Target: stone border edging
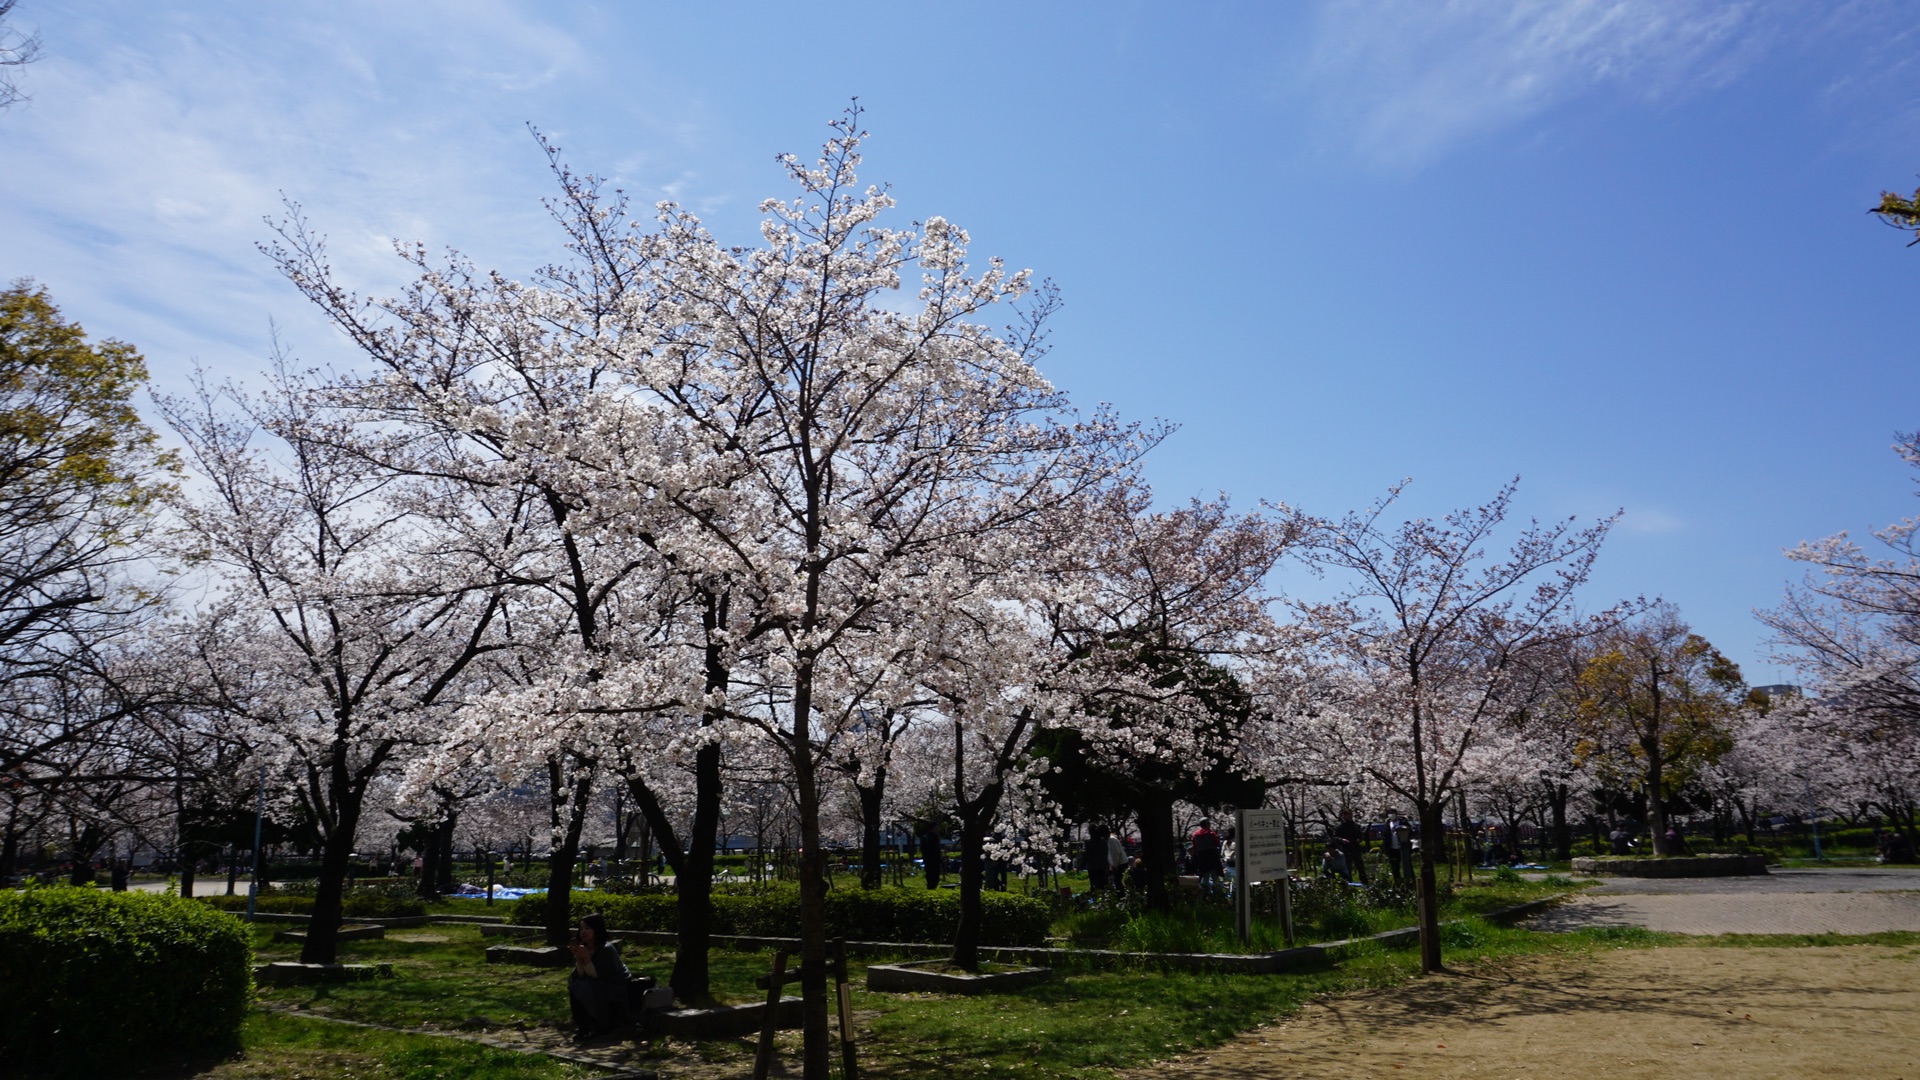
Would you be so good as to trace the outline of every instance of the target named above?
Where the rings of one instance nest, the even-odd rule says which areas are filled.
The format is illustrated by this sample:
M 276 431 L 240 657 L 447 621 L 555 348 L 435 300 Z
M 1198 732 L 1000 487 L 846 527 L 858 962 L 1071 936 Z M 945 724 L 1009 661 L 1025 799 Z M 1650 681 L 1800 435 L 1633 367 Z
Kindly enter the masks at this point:
M 1693 856 L 1644 858 L 1613 856 L 1580 857 L 1572 860 L 1572 869 L 1575 873 L 1651 878 L 1707 877 L 1762 875 L 1769 874 L 1765 855 L 1742 855 L 1728 854 Z

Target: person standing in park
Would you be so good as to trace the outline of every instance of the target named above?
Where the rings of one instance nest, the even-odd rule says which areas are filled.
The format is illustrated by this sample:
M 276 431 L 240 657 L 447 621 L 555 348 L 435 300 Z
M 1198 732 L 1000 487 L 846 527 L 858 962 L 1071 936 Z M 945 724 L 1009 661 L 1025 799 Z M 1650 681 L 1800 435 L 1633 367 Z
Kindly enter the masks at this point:
M 129 862 L 123 858 L 112 860 L 110 872 L 111 889 L 115 892 L 126 892 L 128 887 L 130 874 Z
M 1616 825 L 1608 834 L 1611 855 L 1621 856 L 1630 854 L 1632 846 L 1632 836 L 1622 825 Z
M 1110 860 L 1107 829 L 1096 822 L 1089 827 L 1089 835 L 1084 845 L 1084 858 L 1089 880 L 1089 892 L 1100 892 L 1109 889 L 1111 872 L 1114 864 Z
M 1397 814 L 1389 817 L 1383 842 L 1384 851 L 1395 885 L 1402 885 L 1411 879 L 1411 834 L 1405 819 Z
M 1223 873 L 1221 839 L 1211 828 L 1210 818 L 1203 818 L 1189 836 L 1189 872 L 1197 876 L 1203 893 L 1210 894 L 1218 887 L 1219 880 Z
M 931 890 L 939 887 L 943 870 L 942 863 L 941 840 L 938 830 L 932 821 L 923 821 L 919 827 L 917 836 L 927 889 Z
M 1333 832 L 1346 864 L 1348 881 L 1357 881 L 1363 885 L 1367 884 L 1367 876 L 1363 859 L 1365 833 L 1355 821 L 1351 809 L 1342 810 L 1341 819 Z

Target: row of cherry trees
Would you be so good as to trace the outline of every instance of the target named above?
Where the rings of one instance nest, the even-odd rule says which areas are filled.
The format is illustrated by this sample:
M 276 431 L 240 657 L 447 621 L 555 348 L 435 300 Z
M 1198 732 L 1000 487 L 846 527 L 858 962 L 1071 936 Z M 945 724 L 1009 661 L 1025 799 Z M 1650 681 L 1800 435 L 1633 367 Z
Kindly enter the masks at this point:
M 352 372 L 306 370 L 282 357 L 262 390 L 207 386 L 159 403 L 191 470 L 150 542 L 181 582 L 171 618 L 139 621 L 93 679 L 50 683 L 7 729 L 9 794 L 87 791 L 57 756 L 67 744 L 166 748 L 101 775 L 172 795 L 183 828 L 187 803 L 233 805 L 263 773 L 276 817 L 307 829 L 323 853 L 305 960 L 331 961 L 351 855 L 371 813 L 396 812 L 441 829 L 492 792 L 535 784 L 547 813 L 549 937 L 565 935 L 575 859 L 608 792 L 640 816 L 677 876 L 681 942 L 670 981 L 682 996 L 705 997 L 715 851 L 724 817 L 786 799 L 799 846 L 807 1075 L 826 1072 L 825 853 L 836 811 L 859 823 L 867 884 L 877 884 L 881 826 L 911 807 L 948 814 L 960 833 L 961 913 L 953 960 L 977 967 L 987 861 L 1049 856 L 1064 812 L 1090 813 L 1092 790 L 1120 791 L 1161 889 L 1173 866 L 1175 801 L 1248 806 L 1301 779 L 1414 812 L 1431 837 L 1453 798 L 1543 792 L 1562 818 L 1597 786 L 1640 788 L 1660 836 L 1667 793 L 1703 782 L 1750 809 L 1774 804 L 1782 756 L 1845 758 L 1848 790 L 1912 824 L 1911 582 L 1836 540 L 1796 553 L 1829 574 L 1768 618 L 1819 690 L 1789 707 L 1745 694 L 1737 669 L 1664 607 L 1629 600 L 1585 615 L 1574 604 L 1612 521 L 1509 524 L 1514 488 L 1440 520 L 1394 518 L 1398 488 L 1364 512 L 1325 518 L 1279 504 L 1238 512 L 1223 499 L 1156 511 L 1138 466 L 1164 432 L 1078 409 L 1038 373 L 1054 292 L 994 260 L 970 265 L 965 232 L 941 218 L 890 228 L 888 192 L 859 185 L 857 112 L 839 123 L 817 161 L 783 160 L 796 194 L 764 203 L 758 244 L 730 246 L 671 203 L 644 217 L 550 148 L 567 257 L 524 282 L 404 248 L 414 283 L 397 297 L 364 298 L 336 281 L 322 241 L 293 207 L 267 254 L 365 357 Z M 142 738 L 68 740 L 44 723 L 54 691 L 97 695 L 74 715 L 140 719 Z M 1267 590 L 1286 555 L 1339 582 L 1327 601 L 1288 601 Z M 1420 865 L 1423 966 L 1440 965 L 1432 844 Z

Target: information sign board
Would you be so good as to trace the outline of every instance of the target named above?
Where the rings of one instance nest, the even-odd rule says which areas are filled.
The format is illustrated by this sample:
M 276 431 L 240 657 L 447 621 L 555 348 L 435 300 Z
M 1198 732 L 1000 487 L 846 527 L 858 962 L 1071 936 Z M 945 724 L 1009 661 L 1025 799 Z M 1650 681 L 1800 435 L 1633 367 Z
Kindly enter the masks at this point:
M 1282 810 L 1242 810 L 1239 815 L 1239 833 L 1237 840 L 1240 852 L 1240 872 L 1248 883 L 1278 880 L 1287 874 L 1288 862 L 1284 818 Z

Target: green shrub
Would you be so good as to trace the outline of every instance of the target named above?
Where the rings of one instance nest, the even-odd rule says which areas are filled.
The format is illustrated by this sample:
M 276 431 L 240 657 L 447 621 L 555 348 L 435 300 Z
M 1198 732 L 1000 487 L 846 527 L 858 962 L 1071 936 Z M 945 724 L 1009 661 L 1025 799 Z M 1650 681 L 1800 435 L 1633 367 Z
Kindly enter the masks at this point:
M 395 895 L 384 890 L 363 890 L 355 889 L 343 899 L 343 918 L 351 919 L 418 917 L 427 914 L 425 903 L 414 897 Z M 315 900 L 309 896 L 263 893 L 256 902 L 255 910 L 263 913 L 311 915 Z M 246 912 L 248 904 L 245 896 L 196 897 L 198 902 L 229 912 Z
M 251 990 L 251 940 L 244 927 L 198 903 L 154 894 L 101 892 L 90 888 L 55 887 L 0 893 L 0 1060 L 14 1066 L 67 1074 L 105 1074 L 166 1055 L 212 1056 L 237 1050 Z
M 839 889 L 827 894 L 826 917 L 828 936 L 853 940 L 937 943 L 952 942 L 958 925 L 959 899 L 957 891 L 885 888 L 877 890 Z M 714 892 L 714 933 L 722 935 L 791 937 L 799 935 L 799 900 L 797 887 L 774 885 L 752 890 Z M 1045 900 L 1008 893 L 983 892 L 982 942 L 987 945 L 1034 946 L 1044 944 L 1053 913 Z M 614 929 L 669 932 L 678 928 L 677 901 L 673 895 L 575 893 L 572 904 L 572 919 L 598 910 Z M 519 925 L 542 925 L 546 912 L 546 896 L 533 894 L 514 902 L 511 919 Z
M 1443 923 L 1440 932 L 1441 943 L 1444 949 L 1469 949 L 1477 947 L 1482 943 L 1484 927 L 1476 921 L 1462 919 Z

